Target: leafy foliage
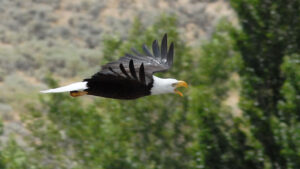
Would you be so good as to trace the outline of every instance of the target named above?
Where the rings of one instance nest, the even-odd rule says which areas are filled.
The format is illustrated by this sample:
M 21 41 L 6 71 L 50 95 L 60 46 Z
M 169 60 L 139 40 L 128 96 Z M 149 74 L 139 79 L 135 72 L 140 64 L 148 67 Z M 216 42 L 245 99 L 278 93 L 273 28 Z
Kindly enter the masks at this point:
M 17 144 L 14 137 L 11 136 L 8 140 L 6 144 L 5 148 L 0 154 L 0 167 L 4 169 L 26 168 L 30 169 L 34 167 L 27 163 L 28 159 L 28 157 L 24 149 Z
M 264 157 L 269 161 L 272 168 L 299 168 L 299 160 L 290 160 L 299 158 L 298 150 L 291 147 L 287 148 L 279 138 L 286 137 L 288 138 L 299 135 L 296 133 L 284 132 L 289 128 L 294 129 L 294 125 L 287 123 L 286 117 L 293 119 L 292 121 L 297 120 L 294 116 L 289 117 L 289 114 L 285 114 L 280 110 L 278 105 L 284 98 L 282 91 L 283 84 L 286 84 L 283 90 L 286 90 L 286 85 L 294 82 L 293 78 L 287 77 L 290 75 L 287 71 L 285 76 L 282 72 L 281 67 L 285 54 L 299 53 L 299 41 L 300 35 L 299 31 L 300 27 L 298 14 L 300 10 L 300 5 L 299 1 L 277 1 L 261 0 L 257 1 L 239 0 L 232 0 L 232 5 L 238 13 L 242 28 L 242 32 L 236 32 L 234 36 L 237 48 L 241 53 L 243 61 L 243 66 L 240 72 L 242 80 L 242 96 L 241 107 L 251 124 L 251 131 L 254 137 L 262 144 Z M 289 139 L 288 144 L 294 145 L 297 141 Z M 286 62 L 284 67 L 288 67 Z M 290 153 L 285 153 L 287 151 Z

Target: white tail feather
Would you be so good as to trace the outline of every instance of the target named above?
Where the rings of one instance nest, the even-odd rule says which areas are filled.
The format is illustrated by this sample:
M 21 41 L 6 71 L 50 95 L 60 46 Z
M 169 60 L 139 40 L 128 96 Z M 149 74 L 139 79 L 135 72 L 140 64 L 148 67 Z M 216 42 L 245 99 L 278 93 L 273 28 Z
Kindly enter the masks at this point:
M 43 93 L 57 93 L 66 92 L 80 90 L 84 90 L 88 88 L 87 86 L 87 82 L 75 82 L 77 83 L 73 83 L 69 85 L 53 89 L 46 90 L 42 91 L 39 92 Z

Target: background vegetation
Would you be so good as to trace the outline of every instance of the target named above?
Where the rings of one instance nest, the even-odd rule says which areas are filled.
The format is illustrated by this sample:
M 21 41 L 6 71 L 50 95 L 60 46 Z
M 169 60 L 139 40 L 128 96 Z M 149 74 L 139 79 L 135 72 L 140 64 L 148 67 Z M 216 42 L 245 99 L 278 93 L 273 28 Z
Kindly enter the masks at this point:
M 10 169 L 25 168 L 33 169 L 72 168 L 76 169 L 87 168 L 130 168 L 143 169 L 188 168 L 227 169 L 241 168 L 292 169 L 300 168 L 300 64 L 300 16 L 300 2 L 296 0 L 287 1 L 251 0 L 232 0 L 230 3 L 238 16 L 239 24 L 235 25 L 227 19 L 220 20 L 209 39 L 197 45 L 187 45 L 180 33 L 178 16 L 163 14 L 155 19 L 151 25 L 144 24 L 141 18 L 135 18 L 125 39 L 120 35 L 107 35 L 103 36 L 91 35 L 90 40 L 86 40 L 85 48 L 79 48 L 73 43 L 68 44 L 69 40 L 73 42 L 74 34 L 63 33 L 58 35 L 47 34 L 47 23 L 37 22 L 43 29 L 38 28 L 31 33 L 38 37 L 15 36 L 16 40 L 4 37 L 15 35 L 6 32 L 2 37 L 1 43 L 16 43 L 24 38 L 26 42 L 14 48 L 1 47 L 0 62 L 3 82 L 19 95 L 13 95 L 5 88 L 2 110 L 2 117 L 0 125 L 0 132 L 6 138 L 1 141 L 0 168 Z M 52 87 L 59 86 L 59 81 L 72 81 L 81 76 L 91 74 L 99 69 L 98 65 L 114 60 L 130 51 L 131 47 L 139 48 L 145 41 L 149 47 L 154 39 L 160 39 L 166 31 L 170 40 L 175 42 L 175 62 L 171 71 L 158 75 L 162 77 L 174 77 L 190 82 L 190 88 L 184 91 L 184 98 L 173 95 L 151 96 L 131 101 L 123 101 L 90 97 L 72 98 L 65 94 L 39 95 L 27 95 L 37 90 L 31 88 L 27 81 L 36 82 L 40 88 L 47 86 Z M 20 121 L 24 131 L 21 140 L 18 133 L 6 135 L 5 127 L 10 119 L 8 107 L 3 103 L 20 104 L 22 102 L 27 106 L 18 108 L 22 112 Z M 53 41 L 54 36 L 62 37 L 64 40 Z M 92 29 L 88 22 L 84 29 Z M 17 83 L 23 85 L 18 88 L 13 87 Z M 18 67 L 18 73 L 10 73 Z M 100 51 L 102 59 L 97 58 Z M 86 69 L 93 66 L 98 69 Z M 101 50 L 97 47 L 100 43 L 102 47 Z

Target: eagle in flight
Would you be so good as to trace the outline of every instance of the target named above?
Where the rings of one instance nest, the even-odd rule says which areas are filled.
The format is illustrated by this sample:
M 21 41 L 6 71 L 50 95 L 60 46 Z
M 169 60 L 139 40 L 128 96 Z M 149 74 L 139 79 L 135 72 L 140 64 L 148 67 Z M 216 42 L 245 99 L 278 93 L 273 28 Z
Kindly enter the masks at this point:
M 186 87 L 188 86 L 186 82 L 170 78 L 164 79 L 153 75 L 154 73 L 168 70 L 173 65 L 174 45 L 172 42 L 168 50 L 167 38 L 167 34 L 165 34 L 161 42 L 161 47 L 159 47 L 157 40 L 154 40 L 152 44 L 152 54 L 145 44 L 143 46 L 143 53 L 138 52 L 136 49 L 132 48 L 132 54 L 126 54 L 118 60 L 104 65 L 98 73 L 94 74 L 91 78 L 85 79 L 81 82 L 72 83 L 72 84 L 58 88 L 41 91 L 43 93 L 53 93 L 70 92 L 70 96 L 76 97 L 86 95 L 91 95 L 116 99 L 136 99 L 144 96 L 168 93 L 175 93 L 184 96 L 181 92 L 176 89 L 179 87 Z

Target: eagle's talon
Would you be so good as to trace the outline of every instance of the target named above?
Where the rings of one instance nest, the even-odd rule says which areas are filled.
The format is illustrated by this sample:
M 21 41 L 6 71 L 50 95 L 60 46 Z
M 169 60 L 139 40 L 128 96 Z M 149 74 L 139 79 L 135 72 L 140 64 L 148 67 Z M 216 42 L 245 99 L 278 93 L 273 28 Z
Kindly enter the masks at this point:
M 87 94 L 89 92 L 83 91 L 71 91 L 70 94 L 72 97 L 77 97 L 82 96 Z

